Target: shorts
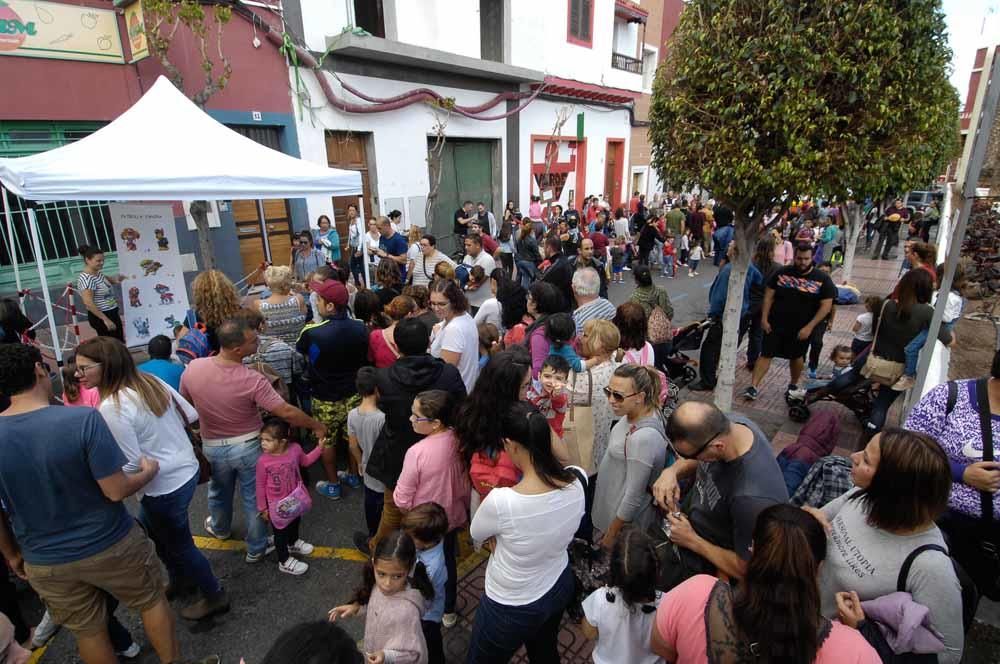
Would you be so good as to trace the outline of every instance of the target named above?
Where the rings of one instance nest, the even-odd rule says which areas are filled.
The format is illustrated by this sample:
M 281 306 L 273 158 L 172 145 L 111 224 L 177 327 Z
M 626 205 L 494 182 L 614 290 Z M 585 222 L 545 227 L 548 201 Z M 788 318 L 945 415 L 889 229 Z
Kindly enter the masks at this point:
M 334 442 L 342 438 L 347 438 L 347 420 L 349 412 L 355 407 L 359 405 L 361 400 L 359 395 L 353 395 L 338 401 L 326 401 L 315 398 L 312 399 L 312 413 L 313 417 L 327 426 L 329 439 Z
M 624 271 L 624 264 L 620 264 L 622 265 L 614 265 L 612 269 L 613 274 L 622 274 Z
M 797 331 L 791 334 L 777 332 L 765 333 L 762 342 L 761 356 L 767 358 L 782 358 L 791 360 L 805 357 L 809 343 L 809 338 L 804 341 L 797 339 Z
M 153 543 L 139 526 L 135 524 L 124 538 L 104 551 L 85 559 L 57 565 L 38 565 L 25 563 L 25 570 L 31 585 L 43 601 L 55 622 L 64 626 L 75 634 L 89 636 L 108 630 L 107 594 L 111 595 L 131 609 L 140 612 L 148 610 L 161 601 L 165 601 L 165 582 Z

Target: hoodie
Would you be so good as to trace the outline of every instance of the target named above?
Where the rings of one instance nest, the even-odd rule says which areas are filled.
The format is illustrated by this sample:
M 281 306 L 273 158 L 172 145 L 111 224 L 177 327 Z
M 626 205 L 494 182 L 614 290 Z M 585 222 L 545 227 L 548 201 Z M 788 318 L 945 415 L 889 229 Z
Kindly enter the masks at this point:
M 437 389 L 447 391 L 460 400 L 466 396 L 466 391 L 459 369 L 439 359 L 425 354 L 417 356 L 403 356 L 390 366 L 376 371 L 376 382 L 379 395 L 379 408 L 386 414 L 385 424 L 374 445 L 366 469 L 367 473 L 390 488 L 394 488 L 401 472 L 407 450 L 423 437 L 413 431 L 410 419 L 412 403 L 417 394 L 426 390 Z
M 426 643 L 421 626 L 421 616 L 425 610 L 426 603 L 421 593 L 412 587 L 390 595 L 384 595 L 376 585 L 372 590 L 366 610 L 364 649 L 368 652 L 384 651 L 386 664 L 427 664 L 428 658 Z
M 830 410 L 823 410 L 813 414 L 800 432 L 796 441 L 784 449 L 779 455 L 788 459 L 800 461 L 810 466 L 816 462 L 819 458 L 831 455 L 837 443 L 840 430 L 840 422 L 836 413 Z

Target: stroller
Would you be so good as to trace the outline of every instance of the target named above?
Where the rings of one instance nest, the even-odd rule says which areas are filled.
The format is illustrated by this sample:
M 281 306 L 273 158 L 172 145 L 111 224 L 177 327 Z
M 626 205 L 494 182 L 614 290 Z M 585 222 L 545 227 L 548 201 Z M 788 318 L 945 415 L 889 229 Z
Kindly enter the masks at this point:
M 710 324 L 710 319 L 706 319 L 674 329 L 672 343 L 663 368 L 671 382 L 681 388 L 694 381 L 698 375 L 691 358 L 682 351 L 695 351 L 700 349 L 705 332 Z
M 863 377 L 861 372 L 871 346 L 858 354 L 849 370 L 824 385 L 808 389 L 804 398 L 800 399 L 786 397 L 789 408 L 789 417 L 793 422 L 804 423 L 810 419 L 810 405 L 823 401 L 830 401 L 841 404 L 851 410 L 864 425 L 871 413 L 874 396 L 874 385 L 872 381 Z

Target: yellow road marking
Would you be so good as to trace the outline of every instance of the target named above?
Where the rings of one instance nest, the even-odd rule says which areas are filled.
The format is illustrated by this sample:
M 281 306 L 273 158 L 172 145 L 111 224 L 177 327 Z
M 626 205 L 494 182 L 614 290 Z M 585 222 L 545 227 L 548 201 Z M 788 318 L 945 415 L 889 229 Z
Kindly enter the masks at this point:
M 314 551 L 309 557 L 314 558 L 339 559 L 357 562 L 364 562 L 368 559 L 360 552 L 352 548 L 340 548 L 320 546 L 315 546 Z M 211 537 L 193 536 L 195 544 L 199 549 L 208 550 L 237 551 L 244 551 L 246 547 L 245 542 L 238 540 L 220 540 Z

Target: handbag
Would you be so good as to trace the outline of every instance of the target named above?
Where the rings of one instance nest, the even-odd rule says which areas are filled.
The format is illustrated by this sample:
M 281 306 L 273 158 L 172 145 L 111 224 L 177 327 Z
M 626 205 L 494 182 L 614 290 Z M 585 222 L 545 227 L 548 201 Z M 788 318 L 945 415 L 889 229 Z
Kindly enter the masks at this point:
M 191 425 L 183 409 L 177 401 L 175 397 L 171 393 L 171 399 L 178 414 L 184 426 L 185 432 L 192 446 L 199 467 L 198 484 L 203 484 L 209 481 L 212 475 L 212 469 L 211 464 L 205 456 L 203 452 L 200 435 Z
M 941 519 L 941 527 L 947 533 L 949 546 L 954 557 L 972 579 L 981 594 L 995 601 L 1000 600 L 1000 524 L 994 518 L 993 494 L 980 491 L 981 517 L 977 518 L 950 511 Z M 975 385 L 983 446 L 983 461 L 992 463 L 995 459 L 988 390 L 988 379 L 979 379 Z
M 882 307 L 873 338 L 872 348 L 861 371 L 862 376 L 872 381 L 888 387 L 896 383 L 903 374 L 905 367 L 904 363 L 893 361 L 877 356 L 874 351 L 874 346 L 885 312 L 888 301 Z
M 587 369 L 588 389 L 586 405 L 576 405 L 571 398 L 571 402 L 568 417 L 564 422 L 563 433 L 563 439 L 570 456 L 570 464 L 583 468 L 589 477 L 596 473 L 593 456 L 594 436 L 594 422 L 592 406 L 593 387 L 591 371 Z M 573 376 L 573 392 L 575 393 L 577 374 Z
M 673 339 L 671 323 L 665 312 L 658 305 L 654 305 L 650 313 L 647 323 L 647 340 L 654 345 L 664 343 Z
M 273 525 L 277 528 L 282 529 L 288 526 L 291 522 L 300 517 L 310 510 L 312 506 L 311 497 L 300 478 L 298 483 L 291 493 L 276 502 L 273 513 L 269 514 Z

